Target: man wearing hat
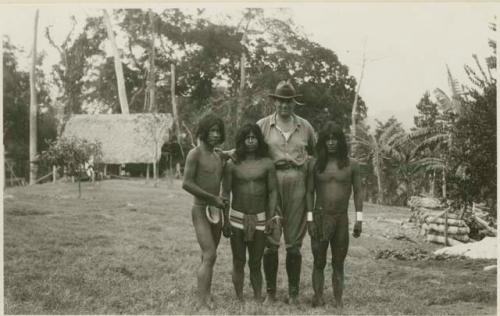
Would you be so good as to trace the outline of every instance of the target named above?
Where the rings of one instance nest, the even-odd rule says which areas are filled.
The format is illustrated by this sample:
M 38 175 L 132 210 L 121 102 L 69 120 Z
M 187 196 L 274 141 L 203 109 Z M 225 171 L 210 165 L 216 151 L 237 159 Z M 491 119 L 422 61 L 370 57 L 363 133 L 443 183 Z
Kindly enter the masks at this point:
M 278 208 L 279 216 L 283 219 L 281 228 L 280 221 L 274 227 L 268 238 L 263 261 L 267 290 L 266 301 L 274 301 L 276 297 L 276 281 L 278 266 L 278 248 L 283 230 L 287 254 L 286 259 L 286 269 L 288 278 L 289 290 L 288 303 L 293 304 L 298 304 L 298 298 L 302 257 L 300 250 L 306 229 L 306 188 L 307 162 L 309 155 L 312 155 L 316 141 L 313 127 L 309 122 L 294 113 L 294 106 L 301 103 L 296 101 L 297 94 L 292 84 L 288 81 L 283 81 L 278 84 L 274 93 L 268 95 L 274 100 L 275 112 L 257 122 L 269 147 L 269 153 L 276 167 L 279 197 L 279 204 Z

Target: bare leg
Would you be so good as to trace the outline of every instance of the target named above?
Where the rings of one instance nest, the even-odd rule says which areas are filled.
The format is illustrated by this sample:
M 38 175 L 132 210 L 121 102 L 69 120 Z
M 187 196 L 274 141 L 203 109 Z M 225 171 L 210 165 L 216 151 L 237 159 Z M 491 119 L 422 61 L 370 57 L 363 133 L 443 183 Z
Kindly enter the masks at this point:
M 324 286 L 324 269 L 326 265 L 326 258 L 329 242 L 311 238 L 311 246 L 313 254 L 314 260 L 313 270 L 312 275 L 312 283 L 314 292 L 314 296 L 312 302 L 312 307 L 323 306 L 325 303 L 323 296 Z
M 262 299 L 262 277 L 261 264 L 265 246 L 266 238 L 262 231 L 256 231 L 254 236 L 254 240 L 248 244 L 249 254 L 249 261 L 250 275 L 250 279 L 254 294 L 255 299 L 260 302 Z
M 278 258 L 278 246 L 271 245 L 265 248 L 263 259 L 265 279 L 266 279 L 266 286 L 267 290 L 266 303 L 273 303 L 276 299 L 276 286 L 277 282 Z
M 217 244 L 214 239 L 214 235 L 212 231 L 212 228 L 205 215 L 204 207 L 193 206 L 192 211 L 192 218 L 198 242 L 202 252 L 202 261 L 197 273 L 198 287 L 198 304 L 201 306 L 207 306 L 207 299 L 210 293 L 210 289 L 214 265 L 216 260 L 216 254 Z
M 232 279 L 236 294 L 237 298 L 241 301 L 243 301 L 244 270 L 244 268 L 246 261 L 246 246 L 244 240 L 243 231 L 239 229 L 233 229 L 234 233 L 230 240 L 231 244 L 231 248 L 233 256 L 233 262 Z
M 343 308 L 343 302 L 342 298 L 344 286 L 344 261 L 346 257 L 348 248 L 349 240 L 349 231 L 347 215 L 344 217 L 339 218 L 337 223 L 335 232 L 334 237 L 331 242 L 332 260 L 332 269 L 333 267 L 332 281 L 334 296 L 337 307 Z

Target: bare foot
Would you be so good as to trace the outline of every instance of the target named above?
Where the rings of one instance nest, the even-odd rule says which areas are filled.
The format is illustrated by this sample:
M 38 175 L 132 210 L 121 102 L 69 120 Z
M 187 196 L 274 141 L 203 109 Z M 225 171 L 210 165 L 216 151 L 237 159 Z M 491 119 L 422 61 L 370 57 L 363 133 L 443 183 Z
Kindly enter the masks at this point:
M 268 305 L 272 304 L 276 302 L 276 298 L 275 295 L 272 295 L 268 294 L 265 299 L 264 301 L 264 305 Z
M 336 308 L 342 309 L 343 307 L 343 303 L 342 299 L 337 300 L 336 298 L 334 306 Z
M 297 297 L 293 296 L 289 296 L 286 300 L 286 303 L 292 305 L 299 305 L 299 301 Z
M 325 302 L 323 296 L 313 296 L 312 303 L 312 307 L 320 307 L 325 305 Z

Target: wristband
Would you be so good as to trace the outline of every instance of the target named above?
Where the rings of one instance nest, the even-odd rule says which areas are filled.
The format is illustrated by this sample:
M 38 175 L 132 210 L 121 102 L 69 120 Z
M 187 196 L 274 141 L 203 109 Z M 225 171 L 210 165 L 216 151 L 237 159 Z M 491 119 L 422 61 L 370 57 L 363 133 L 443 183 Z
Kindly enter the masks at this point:
M 307 222 L 311 222 L 313 221 L 313 217 L 312 212 L 307 212 Z
M 362 216 L 363 218 L 362 214 L 364 213 L 360 212 L 356 212 L 356 221 L 362 221 Z

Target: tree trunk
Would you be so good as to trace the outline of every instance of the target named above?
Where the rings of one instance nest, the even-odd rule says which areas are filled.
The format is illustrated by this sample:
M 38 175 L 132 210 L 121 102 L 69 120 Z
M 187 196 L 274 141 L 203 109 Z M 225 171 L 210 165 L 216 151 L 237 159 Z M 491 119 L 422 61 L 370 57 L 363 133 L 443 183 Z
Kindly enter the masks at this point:
M 363 79 L 366 60 L 365 53 L 366 50 L 364 48 L 363 54 L 362 67 L 360 77 L 360 79 L 356 88 L 354 100 L 352 108 L 352 114 L 351 121 L 352 119 L 351 136 L 351 143 L 352 145 L 355 140 L 356 136 L 356 122 L 357 112 L 358 98 L 362 81 Z
M 156 180 L 158 179 L 158 173 L 157 175 L 158 170 L 157 166 L 157 162 L 153 162 L 153 179 Z
M 78 198 L 81 198 L 81 168 L 78 172 Z
M 442 174 L 442 196 L 445 200 L 447 196 L 447 190 L 446 186 L 447 188 L 446 179 L 446 173 L 445 169 L 443 169 Z
M 37 8 L 35 15 L 34 28 L 34 35 L 32 53 L 32 63 L 29 75 L 30 81 L 30 112 L 29 119 L 30 129 L 29 127 L 30 135 L 29 155 L 30 159 L 30 177 L 29 181 L 31 185 L 35 184 L 37 176 L 38 167 L 36 162 L 37 158 L 37 105 L 36 84 L 35 75 L 37 59 L 37 36 L 38 28 L 39 12 Z
M 146 180 L 149 181 L 150 166 L 149 162 L 146 166 Z
M 108 38 L 110 42 L 113 51 L 114 57 L 114 61 L 115 71 L 117 79 L 117 85 L 120 104 L 122 114 L 129 114 L 129 110 L 126 92 L 125 87 L 125 83 L 122 66 L 120 55 L 117 47 L 114 34 L 109 16 L 106 10 L 103 8 L 103 12 L 105 24 L 107 30 Z
M 377 200 L 377 204 L 382 204 L 383 202 L 383 188 L 382 183 L 381 176 L 379 172 L 377 172 L 377 183 L 378 189 Z
M 239 97 L 236 114 L 236 126 L 240 126 L 242 116 L 244 107 L 244 90 L 246 77 L 245 76 L 245 72 L 246 56 L 244 52 L 242 52 L 240 60 L 240 80 Z
M 149 103 L 149 112 L 157 112 L 155 96 L 156 87 L 155 82 L 155 37 L 154 16 L 154 12 L 150 9 L 148 13 L 150 21 L 151 35 L 151 42 L 149 54 L 149 66 L 148 81 Z
M 176 76 L 175 69 L 175 65 L 171 63 L 171 91 L 172 107 L 173 119 L 174 117 L 175 130 L 176 138 L 183 158 L 184 160 L 184 152 L 181 144 L 180 131 L 181 133 L 178 114 L 176 98 L 175 89 L 175 80 Z

